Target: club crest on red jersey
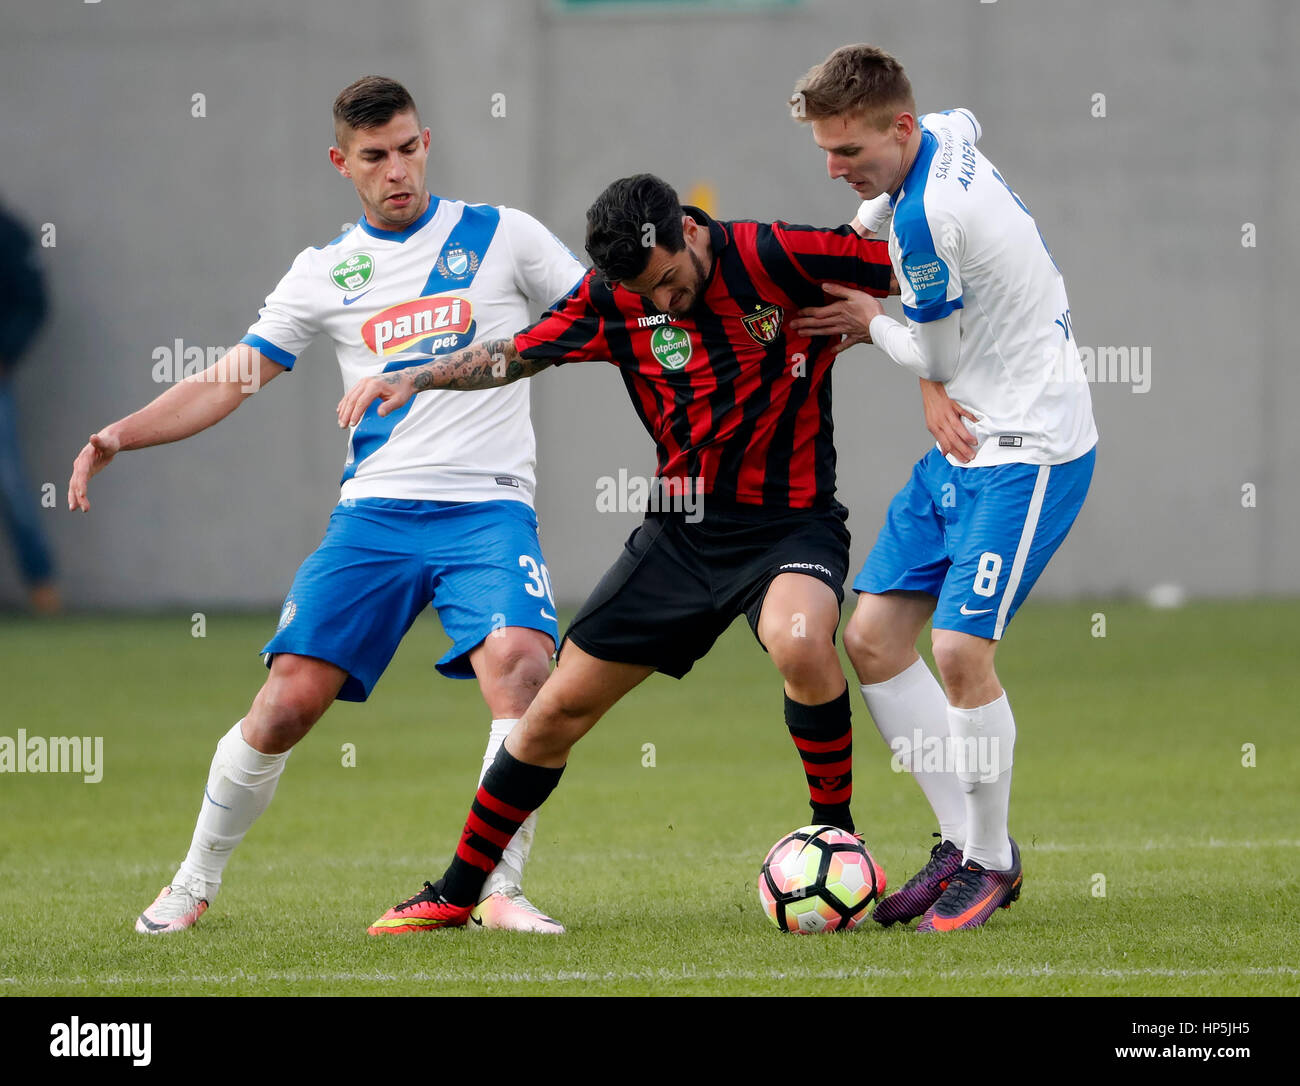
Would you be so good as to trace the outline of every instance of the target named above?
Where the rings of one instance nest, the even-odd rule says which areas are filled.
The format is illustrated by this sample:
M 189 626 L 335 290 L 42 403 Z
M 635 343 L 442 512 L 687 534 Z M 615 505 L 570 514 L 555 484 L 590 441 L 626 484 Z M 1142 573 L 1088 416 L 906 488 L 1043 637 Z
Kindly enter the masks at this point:
M 758 309 L 753 313 L 742 318 L 742 322 L 750 336 L 761 345 L 771 344 L 780 333 L 783 311 L 779 306 L 773 304 Z

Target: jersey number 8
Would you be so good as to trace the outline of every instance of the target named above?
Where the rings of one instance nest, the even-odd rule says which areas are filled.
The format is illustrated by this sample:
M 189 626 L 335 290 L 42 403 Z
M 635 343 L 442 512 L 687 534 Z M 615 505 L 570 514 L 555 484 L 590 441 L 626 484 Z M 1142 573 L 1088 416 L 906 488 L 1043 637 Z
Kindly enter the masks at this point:
M 1002 556 L 993 552 L 984 552 L 980 558 L 973 586 L 973 593 L 983 597 L 992 597 L 996 592 L 996 588 L 1002 565 Z

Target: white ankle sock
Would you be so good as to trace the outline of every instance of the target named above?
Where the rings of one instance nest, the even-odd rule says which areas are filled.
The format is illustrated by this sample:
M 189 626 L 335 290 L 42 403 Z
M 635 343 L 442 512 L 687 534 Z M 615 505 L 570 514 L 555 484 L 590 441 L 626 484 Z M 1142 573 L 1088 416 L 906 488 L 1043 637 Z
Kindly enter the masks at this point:
M 506 887 L 522 885 L 522 873 L 530 852 L 535 832 L 537 817 L 533 811 L 521 825 L 506 847 L 500 861 L 487 878 L 480 893 L 480 900 Z M 507 736 L 517 722 L 517 719 L 500 718 L 492 721 L 489 738 L 479 779 L 480 784 Z
M 1008 833 L 1008 815 L 1016 728 L 1005 691 L 997 700 L 984 706 L 966 709 L 948 706 L 948 717 L 958 769 L 957 775 L 965 789 L 967 836 L 963 861 L 975 861 L 990 870 L 1002 871 L 1010 868 L 1012 856 Z
M 201 894 L 211 902 L 220 886 L 223 870 L 232 853 L 253 823 L 269 805 L 289 753 L 264 754 L 251 747 L 242 736 L 242 719 L 219 741 L 211 766 L 205 792 L 189 851 L 174 880 L 194 885 L 202 883 Z
M 961 783 L 951 771 L 947 752 L 950 729 L 947 712 L 948 704 L 942 689 L 923 659 L 918 659 L 911 666 L 885 682 L 860 686 L 863 697 L 879 732 L 894 753 L 894 763 L 909 770 L 921 788 L 937 819 L 942 837 L 960 848 L 966 843 L 966 798 Z

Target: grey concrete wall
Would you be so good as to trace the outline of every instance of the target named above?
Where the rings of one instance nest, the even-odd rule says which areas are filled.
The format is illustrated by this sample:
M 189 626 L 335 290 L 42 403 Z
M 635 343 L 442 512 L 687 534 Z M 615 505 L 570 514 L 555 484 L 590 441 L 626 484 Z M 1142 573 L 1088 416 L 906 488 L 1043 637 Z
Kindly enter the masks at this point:
M 783 104 L 796 77 L 840 43 L 868 39 L 893 51 L 907 66 L 922 110 L 967 105 L 983 120 L 984 148 L 1031 208 L 1066 276 L 1080 344 L 1132 348 L 1151 363 L 1149 392 L 1128 382 L 1093 385 L 1102 442 L 1092 496 L 1074 532 L 1040 584 L 1045 595 L 1135 592 L 1167 580 L 1208 596 L 1300 592 L 1300 515 L 1290 469 L 1300 449 L 1283 407 L 1300 399 L 1300 372 L 1283 337 L 1297 280 L 1287 260 L 1300 239 L 1294 199 L 1300 88 L 1289 54 L 1300 37 L 1300 10 L 1285 0 L 1155 0 L 825 1 L 767 14 L 671 13 L 577 17 L 540 2 L 252 0 L 112 1 L 5 10 L 0 44 L 0 195 L 34 224 L 54 223 L 58 244 L 41 252 L 56 297 L 52 321 L 18 379 L 33 484 L 56 483 L 60 506 L 44 513 L 74 606 L 274 605 L 325 526 L 346 445 L 330 413 L 341 387 L 329 344 L 316 343 L 296 367 L 211 431 L 178 445 L 125 455 L 92 484 L 92 514 L 74 517 L 61 507 L 70 461 L 89 433 L 158 394 L 152 352 L 177 340 L 206 348 L 236 342 L 297 250 L 327 240 L 359 213 L 353 190 L 328 167 L 329 102 L 345 82 L 371 71 L 406 81 L 434 134 L 428 180 L 436 193 L 530 209 L 580 253 L 584 208 L 610 179 L 648 168 L 682 189 L 713 185 L 720 216 L 837 224 L 853 212 L 852 194 L 829 180 L 808 131 L 787 119 Z M 597 514 L 594 500 L 600 475 L 653 470 L 653 453 L 612 367 L 595 364 L 545 373 L 533 386 L 544 544 L 561 598 L 579 600 L 637 522 L 634 514 Z M 870 347 L 845 354 L 835 376 L 841 498 L 852 510 L 856 565 L 866 554 L 891 496 L 927 445 L 914 382 Z M 11 564 L 0 556 L 0 603 L 20 597 Z M 206 94 L 206 117 L 192 117 L 192 94 Z M 1242 247 L 1242 224 L 1254 223 L 1258 245 Z M 1242 508 L 1245 483 L 1257 487 L 1257 507 Z M 491 116 L 495 93 L 505 94 L 506 116 Z M 1105 94 L 1105 117 L 1093 117 L 1094 95 Z

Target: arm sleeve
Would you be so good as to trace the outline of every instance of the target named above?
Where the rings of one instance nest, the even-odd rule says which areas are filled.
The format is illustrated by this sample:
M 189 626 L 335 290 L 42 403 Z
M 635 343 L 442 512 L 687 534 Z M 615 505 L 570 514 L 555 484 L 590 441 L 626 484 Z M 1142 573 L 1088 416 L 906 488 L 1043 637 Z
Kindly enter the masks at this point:
M 868 234 L 874 234 L 884 227 L 892 215 L 892 205 L 889 193 L 883 193 L 875 199 L 860 202 L 855 217 L 857 221 Z
M 982 134 L 982 129 L 975 115 L 967 108 L 958 108 L 940 111 L 940 115 L 949 118 L 950 123 L 961 133 L 968 136 L 973 143 L 977 143 Z
M 946 316 L 930 322 L 901 324 L 883 313 L 872 320 L 870 327 L 872 339 L 894 362 L 918 376 L 932 381 L 945 382 L 951 379 L 956 369 L 960 345 L 960 313 L 952 312 Z
M 304 250 L 268 297 L 256 320 L 241 341 L 253 347 L 266 357 L 287 369 L 292 369 L 298 356 L 309 344 L 319 329 L 310 307 L 310 272 L 312 250 Z
M 883 241 L 861 238 L 852 227 L 847 225 L 832 229 L 793 225 L 777 222 L 769 225 L 759 224 L 756 233 L 756 247 L 759 258 L 771 278 L 800 305 L 820 304 L 824 299 L 821 283 L 834 281 L 858 288 L 878 297 L 887 297 L 889 290 L 891 271 L 888 244 Z
M 537 304 L 548 308 L 567 296 L 584 276 L 586 269 L 560 240 L 540 222 L 526 213 L 512 208 L 502 207 L 500 211 L 508 242 L 514 255 L 515 280 L 520 292 Z
M 945 210 L 925 206 L 921 200 L 903 204 L 895 214 L 893 232 L 898 247 L 900 271 L 899 280 L 900 294 L 904 312 L 911 321 L 917 324 L 940 320 L 964 305 L 960 271 L 965 242 L 962 228 L 955 216 Z
M 595 273 L 588 271 L 567 296 L 557 301 L 537 322 L 515 335 L 514 344 L 521 357 L 528 360 L 545 360 L 557 365 L 569 362 L 610 359 L 604 332 L 604 320 L 592 302 L 590 295 Z

